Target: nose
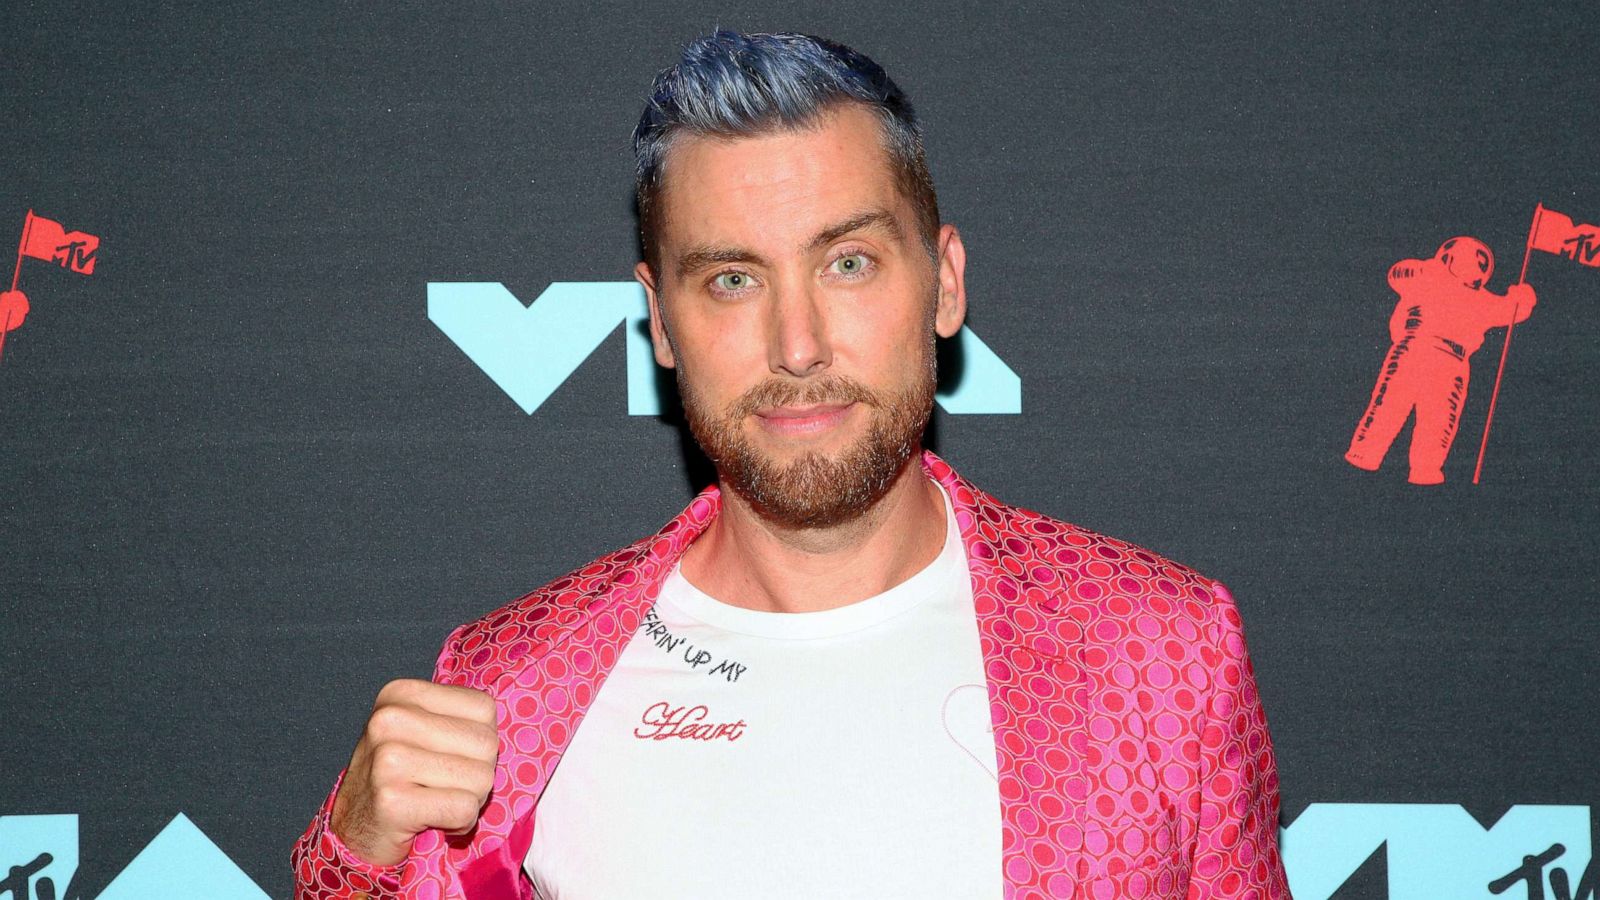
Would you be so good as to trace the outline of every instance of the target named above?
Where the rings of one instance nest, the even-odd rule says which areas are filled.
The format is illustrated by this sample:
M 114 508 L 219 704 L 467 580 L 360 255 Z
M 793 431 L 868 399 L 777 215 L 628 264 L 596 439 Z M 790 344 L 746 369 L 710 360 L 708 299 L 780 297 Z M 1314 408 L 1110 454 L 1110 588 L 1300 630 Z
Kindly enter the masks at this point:
M 786 374 L 799 378 L 815 375 L 827 369 L 832 363 L 832 351 L 823 299 L 812 290 L 805 287 L 774 292 L 769 314 L 769 368 L 775 374 Z

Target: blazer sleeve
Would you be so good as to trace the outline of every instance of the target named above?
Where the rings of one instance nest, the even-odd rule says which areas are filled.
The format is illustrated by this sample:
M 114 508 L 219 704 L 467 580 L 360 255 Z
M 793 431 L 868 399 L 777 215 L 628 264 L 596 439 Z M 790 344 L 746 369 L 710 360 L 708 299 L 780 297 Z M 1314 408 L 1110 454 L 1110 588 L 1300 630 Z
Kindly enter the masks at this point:
M 1237 610 L 1228 590 L 1220 583 L 1212 585 L 1216 601 L 1210 606 L 1203 657 L 1212 680 L 1200 740 L 1200 808 L 1191 865 L 1188 900 L 1218 900 L 1250 897 L 1265 900 L 1291 900 L 1280 853 L 1278 825 L 1280 802 L 1276 761 Z
M 362 859 L 347 847 L 330 828 L 330 818 L 335 799 L 346 772 L 342 770 L 306 831 L 295 843 L 291 853 L 291 862 L 295 880 L 295 900 L 401 900 L 412 895 L 409 886 L 419 881 L 441 884 L 455 882 L 445 860 L 445 844 L 433 830 L 418 836 L 411 855 L 404 862 L 390 866 L 379 866 Z M 448 637 L 435 663 L 433 681 L 450 684 L 455 666 L 454 648 L 460 628 Z M 459 892 L 433 894 L 445 900 L 455 900 Z
M 380 866 L 367 862 L 348 849 L 332 831 L 329 824 L 332 808 L 345 772 L 341 770 L 332 788 L 306 831 L 295 843 L 291 853 L 291 862 L 295 878 L 295 900 L 397 900 L 403 864 Z

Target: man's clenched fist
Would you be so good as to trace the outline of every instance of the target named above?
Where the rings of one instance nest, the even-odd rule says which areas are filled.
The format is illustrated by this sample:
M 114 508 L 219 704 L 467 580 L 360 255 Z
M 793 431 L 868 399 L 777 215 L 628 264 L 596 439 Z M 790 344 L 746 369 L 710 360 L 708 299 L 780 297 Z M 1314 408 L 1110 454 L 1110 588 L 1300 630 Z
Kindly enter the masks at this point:
M 431 827 L 459 835 L 472 829 L 492 787 L 498 751 L 495 702 L 483 691 L 403 678 L 386 684 L 380 691 L 362 737 L 357 744 L 329 818 L 333 832 L 352 852 L 377 865 L 394 865 L 406 859 L 416 835 Z

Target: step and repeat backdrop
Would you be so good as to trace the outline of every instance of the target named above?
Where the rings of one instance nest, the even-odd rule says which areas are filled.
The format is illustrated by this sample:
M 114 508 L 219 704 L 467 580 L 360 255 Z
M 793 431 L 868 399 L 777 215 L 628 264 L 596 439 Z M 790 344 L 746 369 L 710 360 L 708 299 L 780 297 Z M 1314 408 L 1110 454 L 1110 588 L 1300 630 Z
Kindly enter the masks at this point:
M 876 57 L 909 92 L 921 113 L 945 219 L 961 227 L 969 252 L 970 328 L 953 343 L 930 445 L 999 498 L 1145 545 L 1230 584 L 1242 613 L 1281 766 L 1284 854 L 1297 898 L 1570 900 L 1595 897 L 1600 731 L 1600 227 L 1599 15 L 1586 4 L 1459 9 L 1387 4 L 854 4 L 89 4 L 27 1 L 0 6 L 0 246 L 18 245 L 0 312 L 0 899 L 289 896 L 289 850 L 346 760 L 380 684 L 427 673 L 446 631 L 666 522 L 709 477 L 648 354 L 637 287 L 629 137 L 651 78 L 688 39 L 717 27 L 826 34 Z

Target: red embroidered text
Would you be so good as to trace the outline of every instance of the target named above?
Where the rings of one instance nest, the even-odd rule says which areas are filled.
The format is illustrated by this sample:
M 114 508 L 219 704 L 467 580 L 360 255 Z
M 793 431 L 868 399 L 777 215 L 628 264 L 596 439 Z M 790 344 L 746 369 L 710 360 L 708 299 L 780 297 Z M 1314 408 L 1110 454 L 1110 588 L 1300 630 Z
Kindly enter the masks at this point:
M 663 740 L 674 738 L 692 740 L 710 741 L 725 738 L 730 742 L 738 740 L 747 724 L 742 719 L 734 722 L 707 722 L 708 708 L 704 705 L 673 707 L 663 701 L 653 704 L 644 711 L 641 720 L 641 727 L 634 729 L 635 736 L 640 739 Z

